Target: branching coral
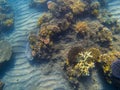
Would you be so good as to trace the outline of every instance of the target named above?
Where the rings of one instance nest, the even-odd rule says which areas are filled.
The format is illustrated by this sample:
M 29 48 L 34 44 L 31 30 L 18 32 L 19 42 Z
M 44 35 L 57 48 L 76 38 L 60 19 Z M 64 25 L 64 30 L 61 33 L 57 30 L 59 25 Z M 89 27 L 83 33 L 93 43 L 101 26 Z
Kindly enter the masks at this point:
M 94 67 L 94 62 L 92 62 L 91 58 L 94 57 L 90 54 L 92 53 L 90 52 L 85 51 L 85 52 L 78 53 L 77 59 L 78 63 L 74 66 L 73 70 L 77 71 L 79 77 L 80 76 L 89 76 L 89 70 Z
M 78 77 L 83 76 L 89 76 L 90 74 L 89 70 L 93 68 L 94 67 L 94 63 L 92 62 L 89 63 L 85 61 L 81 61 L 76 65 L 75 66 L 73 70 L 74 70 L 78 73 L 77 74 Z
M 77 78 L 83 76 L 89 76 L 90 74 L 90 69 L 94 68 L 95 64 L 95 63 L 99 61 L 100 51 L 98 48 L 93 48 L 83 49 L 80 47 L 75 47 L 71 49 L 68 54 L 68 57 L 66 65 L 67 65 L 67 68 L 66 68 L 68 76 L 72 78 Z
M 93 57 L 92 56 L 93 60 L 92 58 L 93 62 L 100 62 L 99 57 L 101 54 L 100 50 L 97 48 L 89 48 L 88 51 L 92 53 L 91 54 Z

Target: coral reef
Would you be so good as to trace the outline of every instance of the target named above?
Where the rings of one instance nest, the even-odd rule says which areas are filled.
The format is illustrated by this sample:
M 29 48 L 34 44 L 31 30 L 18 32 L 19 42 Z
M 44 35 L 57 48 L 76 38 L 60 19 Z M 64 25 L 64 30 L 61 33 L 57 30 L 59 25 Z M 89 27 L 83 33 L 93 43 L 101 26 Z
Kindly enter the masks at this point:
M 90 76 L 90 71 L 95 67 L 95 63 L 99 61 L 97 60 L 99 57 L 100 53 L 99 49 L 95 48 L 82 49 L 82 47 L 78 47 L 80 46 L 76 47 L 75 47 L 70 50 L 68 54 L 68 57 L 66 61 L 65 68 L 64 68 L 67 73 L 68 79 L 71 83 L 75 85 L 79 85 L 79 81 L 82 79 L 79 79 L 86 76 Z
M 101 63 L 102 63 L 102 67 L 105 74 L 107 74 L 107 76 L 111 76 L 111 66 L 114 62 L 115 61 L 119 58 L 120 58 L 120 52 L 116 51 L 111 51 L 113 52 L 109 52 L 101 55 L 100 56 L 99 58 Z
M 91 55 L 91 52 L 87 52 L 86 50 L 85 52 L 78 53 L 77 60 L 78 63 L 74 66 L 73 70 L 75 70 L 78 73 L 77 76 L 79 77 L 79 76 L 89 76 L 89 70 L 94 67 L 94 63 L 93 62 L 91 62 L 90 58 L 94 57 Z M 74 71 L 73 71 L 74 72 Z
M 51 60 L 55 61 L 59 59 L 62 59 L 62 63 L 64 63 L 64 71 L 66 72 L 68 80 L 70 81 L 75 88 L 79 87 L 82 80 L 81 78 L 86 77 L 90 78 L 91 74 L 96 69 L 101 67 L 105 76 L 106 78 L 111 76 L 111 66 L 114 61 L 118 59 L 119 55 L 119 50 L 114 46 L 113 42 L 118 42 L 114 35 L 116 34 L 115 31 L 118 32 L 119 30 L 119 26 L 117 22 L 118 21 L 109 20 L 111 19 L 109 13 L 105 11 L 103 5 L 97 0 L 93 1 L 89 0 L 83 0 L 85 1 L 79 0 L 74 0 L 76 1 L 70 0 L 53 0 L 51 1 L 45 1 L 46 6 L 47 4 L 48 11 L 39 18 L 38 23 L 39 30 L 37 34 L 31 33 L 29 37 L 30 45 L 30 46 L 32 50 L 32 55 L 35 59 L 36 60 L 40 61 L 41 60 L 47 60 L 51 61 Z M 97 67 L 96 64 L 100 64 L 100 67 Z M 104 1 L 101 2 L 104 3 Z M 119 44 L 116 45 L 119 46 Z
M 82 13 L 85 9 L 86 6 L 82 1 L 78 0 L 74 0 L 76 1 L 69 0 L 71 1 L 67 1 L 69 2 L 69 6 L 73 13 L 74 14 L 78 14 Z
M 6 0 L 0 0 L 0 23 L 1 21 L 0 26 L 0 32 L 5 31 L 6 29 L 9 30 L 12 26 L 13 28 L 14 21 L 13 16 L 13 12 L 11 8 Z

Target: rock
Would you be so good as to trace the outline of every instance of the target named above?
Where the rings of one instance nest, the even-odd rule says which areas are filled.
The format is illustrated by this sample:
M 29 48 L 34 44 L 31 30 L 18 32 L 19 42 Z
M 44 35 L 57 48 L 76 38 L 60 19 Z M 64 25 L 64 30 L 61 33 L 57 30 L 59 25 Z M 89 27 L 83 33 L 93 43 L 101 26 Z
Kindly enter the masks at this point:
M 6 41 L 1 40 L 0 43 L 0 65 L 2 63 L 10 60 L 12 53 L 12 48 L 10 44 Z
M 115 77 L 120 79 L 120 60 L 116 60 L 116 61 L 112 63 L 111 67 L 112 71 L 112 75 Z
M 0 90 L 3 90 L 4 83 L 0 81 Z

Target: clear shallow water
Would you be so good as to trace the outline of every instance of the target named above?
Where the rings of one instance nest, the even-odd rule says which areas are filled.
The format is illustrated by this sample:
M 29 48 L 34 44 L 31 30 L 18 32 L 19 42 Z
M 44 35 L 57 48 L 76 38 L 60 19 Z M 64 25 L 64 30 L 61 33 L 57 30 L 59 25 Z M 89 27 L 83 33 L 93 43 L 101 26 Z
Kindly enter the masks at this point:
M 116 19 L 120 22 L 120 0 L 112 0 L 112 1 L 108 3 L 108 8 L 109 12 L 112 12 L 110 13 L 114 16 L 112 17 Z
M 7 68 L 9 68 L 4 74 L 2 78 L 1 78 L 4 83 L 5 81 L 5 85 L 4 90 L 58 90 L 55 88 L 62 88 L 59 90 L 70 90 L 70 88 L 68 88 L 68 83 L 62 76 L 61 72 L 57 70 L 53 73 L 50 75 L 45 75 L 45 72 L 42 72 L 45 70 L 44 66 L 45 68 L 44 64 L 39 65 L 41 66 L 31 65 L 30 61 L 26 52 L 27 49 L 26 48 L 28 45 L 28 36 L 29 32 L 37 30 L 37 20 L 38 18 L 41 14 L 41 12 L 39 12 L 33 9 L 29 8 L 30 0 L 8 0 L 11 5 L 13 8 L 15 15 L 15 24 L 13 32 L 9 35 L 5 37 L 12 45 L 13 49 L 13 55 L 11 61 L 12 61 L 10 67 Z M 111 2 L 107 5 L 109 6 L 108 8 L 113 14 L 115 18 L 119 18 L 120 17 L 119 12 L 120 11 L 115 9 L 117 8 L 115 7 L 120 8 L 119 3 L 120 5 L 120 1 L 118 0 Z M 115 90 L 117 89 L 112 89 L 111 87 L 106 89 L 104 90 Z
M 4 74 L 2 78 L 2 81 L 6 83 L 5 84 L 4 90 L 41 90 L 48 88 L 50 89 L 48 90 L 53 90 L 60 87 L 66 88 L 67 84 L 65 80 L 60 74 L 62 72 L 58 71 L 51 74 L 53 75 L 44 75 L 44 73 L 40 70 L 44 70 L 44 65 L 37 66 L 33 65 L 30 64 L 28 56 L 26 52 L 28 44 L 28 36 L 29 32 L 37 30 L 36 28 L 38 16 L 39 17 L 41 14 L 42 13 L 37 11 L 33 9 L 29 8 L 30 0 L 9 0 L 9 2 L 13 8 L 15 16 L 14 18 L 15 20 L 15 24 L 13 32 L 9 35 L 4 37 L 11 43 L 11 44 L 13 48 L 13 55 L 11 61 L 12 64 L 10 65 L 9 70 L 7 70 Z M 66 90 L 68 90 L 67 88 Z

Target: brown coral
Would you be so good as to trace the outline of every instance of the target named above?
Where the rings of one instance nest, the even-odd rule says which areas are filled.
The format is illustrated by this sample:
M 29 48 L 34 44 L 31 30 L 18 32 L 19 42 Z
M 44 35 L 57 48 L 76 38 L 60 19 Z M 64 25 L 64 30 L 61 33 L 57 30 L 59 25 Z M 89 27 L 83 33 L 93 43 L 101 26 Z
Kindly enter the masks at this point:
M 75 23 L 77 24 L 74 25 L 74 30 L 78 33 L 82 33 L 82 34 L 87 32 L 89 28 L 88 29 L 88 25 L 87 22 L 81 21 L 83 22 L 79 21 Z
M 79 0 L 75 0 L 77 1 L 74 1 L 74 3 L 70 5 L 70 7 L 72 11 L 74 14 L 78 14 L 82 13 L 85 9 L 85 4 Z
M 44 13 L 38 20 L 38 26 L 40 26 L 40 25 L 49 21 L 53 18 L 52 14 L 50 13 Z
M 99 57 L 101 54 L 100 50 L 97 48 L 89 48 L 88 51 L 92 53 L 90 54 L 94 57 L 92 57 L 94 61 L 92 62 L 100 62 Z
M 108 28 L 104 27 L 99 31 L 97 33 L 98 42 L 102 44 L 100 45 L 107 47 L 112 45 L 112 41 L 113 39 L 112 33 Z

